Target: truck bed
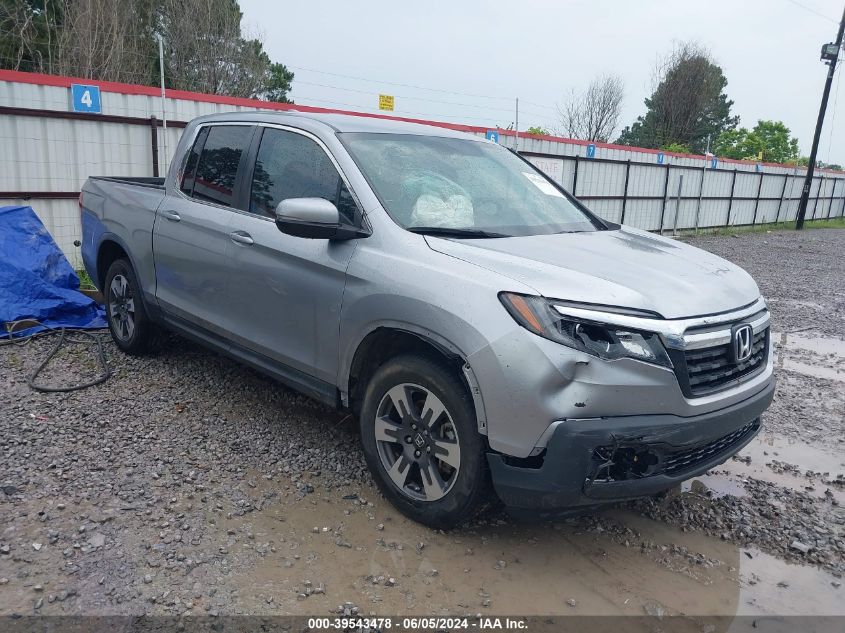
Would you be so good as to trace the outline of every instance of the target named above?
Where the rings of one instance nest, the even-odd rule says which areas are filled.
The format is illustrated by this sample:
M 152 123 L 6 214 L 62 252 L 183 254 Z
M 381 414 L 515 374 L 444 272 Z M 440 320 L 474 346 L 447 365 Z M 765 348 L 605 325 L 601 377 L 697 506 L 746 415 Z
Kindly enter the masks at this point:
M 102 290 L 104 271 L 97 268 L 97 254 L 101 243 L 105 240 L 113 242 L 133 257 L 132 263 L 143 289 L 155 289 L 155 278 L 153 258 L 151 249 L 152 233 L 158 207 L 165 196 L 164 178 L 139 177 L 106 177 L 98 176 L 89 178 L 83 185 L 80 210 L 83 236 L 81 254 L 86 269 L 97 287 Z
M 152 188 L 161 189 L 165 188 L 165 177 L 122 177 L 100 176 L 91 176 L 89 180 L 100 180 L 132 185 L 142 186 Z

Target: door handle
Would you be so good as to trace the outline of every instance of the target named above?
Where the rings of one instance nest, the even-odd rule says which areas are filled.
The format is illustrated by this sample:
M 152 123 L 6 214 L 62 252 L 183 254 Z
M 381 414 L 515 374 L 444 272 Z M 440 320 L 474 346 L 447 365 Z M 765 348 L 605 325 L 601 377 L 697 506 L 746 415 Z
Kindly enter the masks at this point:
M 172 210 L 162 210 L 161 213 L 165 218 L 171 221 L 178 222 L 182 219 L 176 211 Z
M 250 245 L 254 244 L 253 238 L 247 233 L 243 231 L 235 231 L 230 233 L 230 237 L 233 242 L 243 245 Z

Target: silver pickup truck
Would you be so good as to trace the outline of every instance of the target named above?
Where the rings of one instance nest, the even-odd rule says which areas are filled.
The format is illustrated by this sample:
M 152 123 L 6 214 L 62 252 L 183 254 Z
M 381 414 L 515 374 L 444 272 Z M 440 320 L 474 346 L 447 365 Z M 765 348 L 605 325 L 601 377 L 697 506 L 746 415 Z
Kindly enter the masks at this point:
M 106 297 L 109 325 L 116 345 L 129 355 L 151 352 L 162 329 L 177 332 L 251 366 L 312 397 L 352 412 L 359 419 L 362 450 L 381 491 L 405 514 L 430 526 L 449 527 L 464 521 L 495 496 L 515 512 L 547 515 L 662 491 L 720 464 L 745 446 L 757 432 L 775 389 L 768 310 L 755 282 L 738 266 L 680 242 L 604 221 L 519 155 L 488 141 L 439 128 L 361 116 L 235 113 L 197 118 L 186 127 L 166 179 L 89 178 L 80 198 L 85 268 Z

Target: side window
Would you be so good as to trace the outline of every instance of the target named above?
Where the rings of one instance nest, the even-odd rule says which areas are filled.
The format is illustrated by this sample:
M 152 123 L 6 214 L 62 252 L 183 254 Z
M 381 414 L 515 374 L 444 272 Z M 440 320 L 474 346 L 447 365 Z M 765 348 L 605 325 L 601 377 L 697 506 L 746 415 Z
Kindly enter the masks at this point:
M 200 153 L 208 133 L 208 127 L 203 127 L 197 135 L 193 146 L 188 155 L 181 179 L 180 188 L 182 192 L 189 196 L 192 195 L 194 184 L 196 168 Z
M 242 155 L 249 144 L 253 130 L 250 126 L 217 125 L 210 128 L 198 160 L 192 195 L 196 199 L 205 200 L 230 207 L 233 202 L 234 187 L 239 163 Z
M 351 194 L 325 151 L 312 139 L 297 133 L 265 127 L 257 155 L 251 188 L 250 211 L 272 217 L 279 202 L 287 198 L 317 197 L 327 199 L 336 205 L 344 221 L 354 225 L 357 207 Z

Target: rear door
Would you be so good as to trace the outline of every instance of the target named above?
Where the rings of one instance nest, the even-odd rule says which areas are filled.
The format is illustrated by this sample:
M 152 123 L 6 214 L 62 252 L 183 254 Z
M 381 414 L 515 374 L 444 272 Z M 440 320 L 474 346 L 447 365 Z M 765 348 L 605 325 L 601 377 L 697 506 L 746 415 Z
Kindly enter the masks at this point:
M 301 373 L 335 385 L 337 372 L 339 320 L 347 267 L 357 240 L 335 241 L 294 237 L 280 233 L 274 222 L 275 208 L 283 198 L 322 197 L 335 203 L 346 222 L 358 226 L 363 221 L 359 207 L 333 159 L 317 138 L 305 132 L 291 128 L 261 125 L 256 133 L 251 172 L 244 184 L 245 213 L 238 214 L 232 219 L 231 231 L 244 239 L 230 248 L 232 273 L 229 279 L 228 307 L 238 324 L 234 339 L 251 350 L 288 366 L 293 381 L 301 381 Z
M 153 235 L 153 246 L 156 274 L 156 296 L 161 307 L 167 317 L 187 322 L 224 336 L 230 325 L 226 320 L 226 290 L 230 266 L 226 253 L 232 244 L 229 229 L 246 160 L 245 156 L 255 129 L 252 124 L 224 123 L 200 127 L 184 168 L 178 191 L 169 192 L 158 210 Z

